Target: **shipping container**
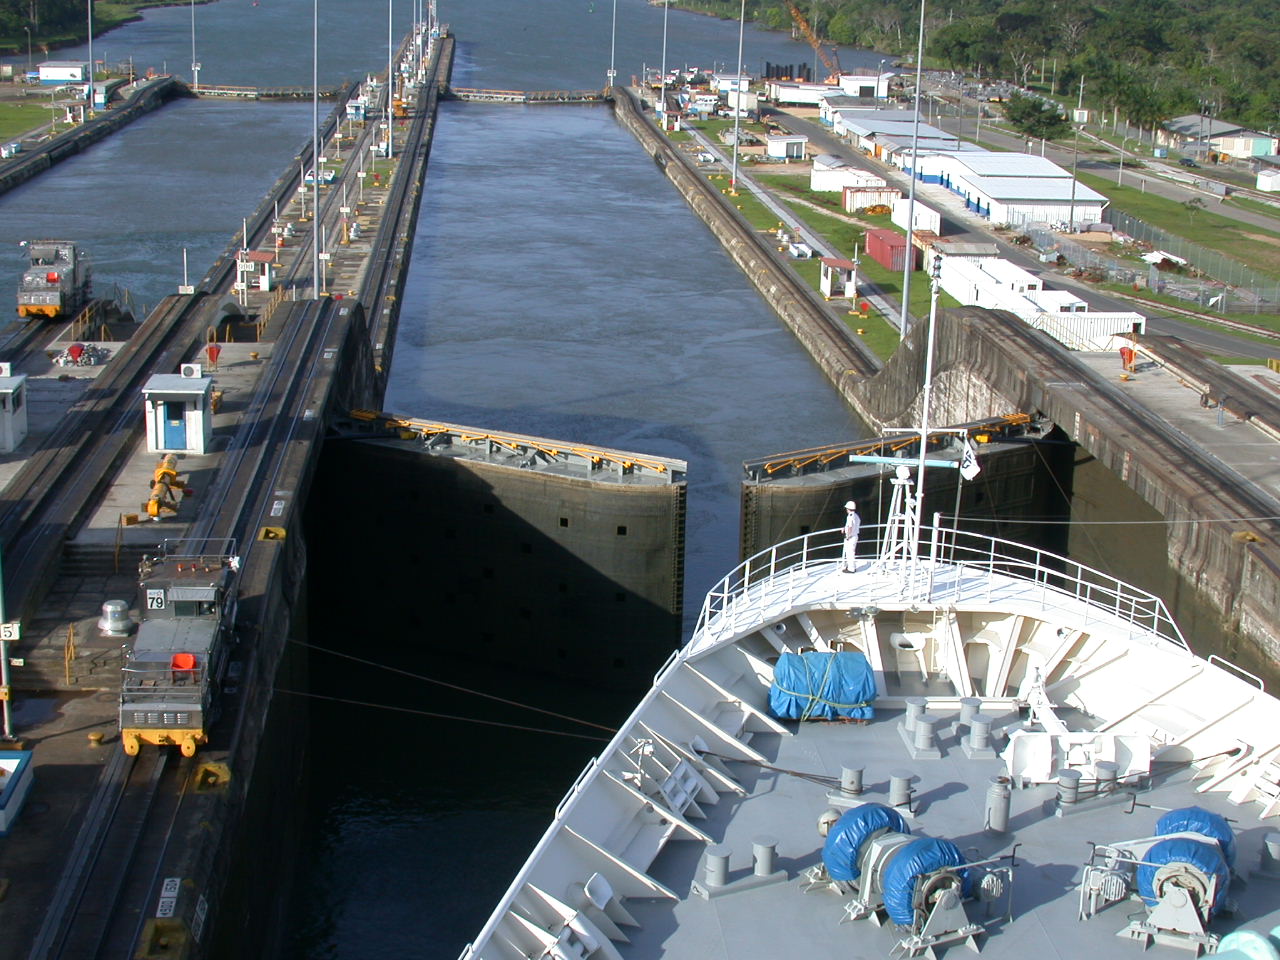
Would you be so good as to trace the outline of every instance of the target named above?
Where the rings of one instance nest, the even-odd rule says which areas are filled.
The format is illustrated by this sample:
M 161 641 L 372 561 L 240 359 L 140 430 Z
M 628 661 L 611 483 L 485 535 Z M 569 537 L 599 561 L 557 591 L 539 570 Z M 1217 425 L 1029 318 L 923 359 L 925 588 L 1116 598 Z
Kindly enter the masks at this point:
M 866 232 L 866 253 L 879 264 L 890 270 L 900 271 L 904 269 L 908 248 L 906 236 L 890 229 L 871 229 Z M 912 269 L 919 269 L 920 255 L 917 249 L 911 248 Z

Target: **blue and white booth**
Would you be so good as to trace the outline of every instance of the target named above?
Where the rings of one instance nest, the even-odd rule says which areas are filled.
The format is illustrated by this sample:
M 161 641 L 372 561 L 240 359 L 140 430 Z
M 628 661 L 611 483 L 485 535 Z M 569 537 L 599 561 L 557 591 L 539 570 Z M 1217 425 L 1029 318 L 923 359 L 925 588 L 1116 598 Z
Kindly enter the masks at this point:
M 14 452 L 28 435 L 28 415 L 26 399 L 26 375 L 13 375 L 10 363 L 0 363 L 0 453 Z
M 20 751 L 0 751 L 0 836 L 7 836 L 24 804 L 33 780 L 32 752 L 28 750 Z
M 182 365 L 180 374 L 154 374 L 142 388 L 145 410 L 148 453 L 182 453 L 205 454 L 212 436 L 212 404 L 213 378 L 204 376 L 200 364 L 188 363 Z

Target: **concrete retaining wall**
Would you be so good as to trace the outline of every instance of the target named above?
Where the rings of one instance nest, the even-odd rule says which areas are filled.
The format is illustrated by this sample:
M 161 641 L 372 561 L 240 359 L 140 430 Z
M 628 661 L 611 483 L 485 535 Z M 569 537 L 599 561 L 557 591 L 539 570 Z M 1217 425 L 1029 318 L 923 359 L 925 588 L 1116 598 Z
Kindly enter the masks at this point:
M 1178 446 L 1165 426 L 1112 395 L 1111 387 L 1049 336 L 1031 330 L 1010 314 L 970 307 L 940 313 L 935 352 L 935 386 L 931 402 L 931 423 L 958 423 L 1014 411 L 1042 415 L 1059 425 L 1063 432 L 1105 465 L 1166 520 L 1168 560 L 1180 579 L 1221 615 L 1227 650 L 1233 633 L 1275 660 L 1280 658 L 1280 637 L 1273 614 L 1280 602 L 1280 546 L 1273 537 L 1258 538 L 1251 530 L 1260 525 L 1241 522 L 1236 518 L 1258 516 L 1259 508 L 1246 491 L 1224 482 L 1206 457 L 1192 455 Z M 868 420 L 878 427 L 918 423 L 923 372 L 924 330 L 914 330 L 880 375 L 856 385 Z
M 95 119 L 71 129 L 0 168 L 0 194 L 7 192 L 118 130 L 139 117 L 157 108 L 186 89 L 177 81 L 167 77 L 152 81 L 144 88 L 136 93 L 124 104 L 99 113 Z
M 809 353 L 825 375 L 849 402 L 854 402 L 849 386 L 853 380 L 875 373 L 879 365 L 877 359 L 849 335 L 842 319 L 835 317 L 821 297 L 798 280 L 786 265 L 777 260 L 775 251 L 708 182 L 704 173 L 695 168 L 683 154 L 676 150 L 641 109 L 633 94 L 622 88 L 612 88 L 615 116 L 637 139 L 680 192 L 696 214 L 706 223 L 726 251 Z

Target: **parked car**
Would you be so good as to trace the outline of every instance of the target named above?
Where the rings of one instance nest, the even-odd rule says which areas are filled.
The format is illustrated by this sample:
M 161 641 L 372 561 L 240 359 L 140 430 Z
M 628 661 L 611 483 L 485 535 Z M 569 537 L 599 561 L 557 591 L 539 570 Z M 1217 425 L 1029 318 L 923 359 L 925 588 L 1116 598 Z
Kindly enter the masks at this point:
M 1194 159 L 1187 157 L 1183 157 L 1178 160 L 1179 165 L 1189 168 L 1198 168 L 1199 164 Z

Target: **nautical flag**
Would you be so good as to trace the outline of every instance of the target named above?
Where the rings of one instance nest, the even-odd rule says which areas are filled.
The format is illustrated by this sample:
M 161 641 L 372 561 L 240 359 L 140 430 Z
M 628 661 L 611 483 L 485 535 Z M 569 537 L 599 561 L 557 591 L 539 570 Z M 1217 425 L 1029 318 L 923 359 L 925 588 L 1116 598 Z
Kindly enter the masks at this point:
M 978 461 L 975 448 L 967 437 L 963 443 L 963 453 L 959 465 L 959 471 L 964 480 L 972 480 L 982 471 Z

